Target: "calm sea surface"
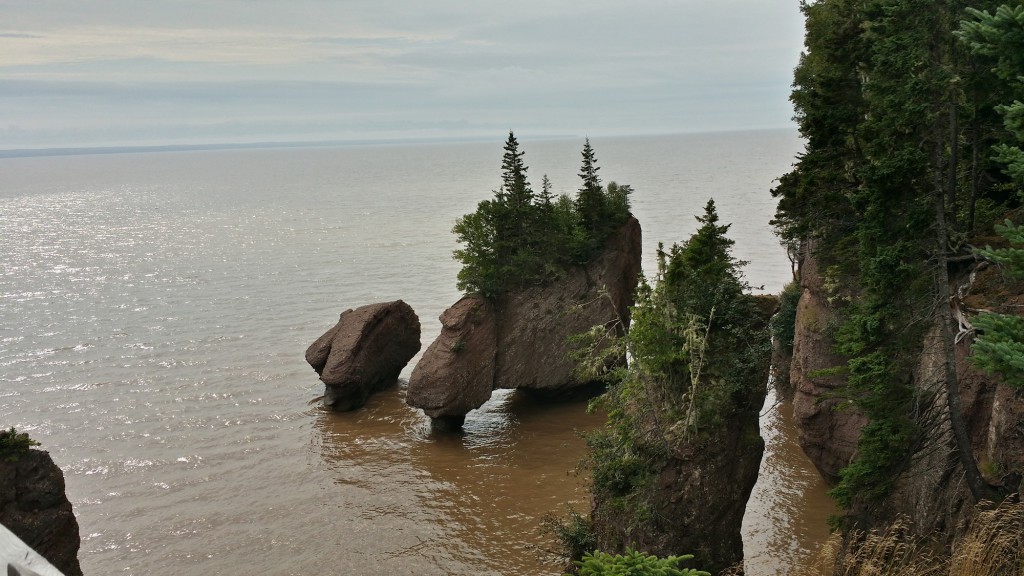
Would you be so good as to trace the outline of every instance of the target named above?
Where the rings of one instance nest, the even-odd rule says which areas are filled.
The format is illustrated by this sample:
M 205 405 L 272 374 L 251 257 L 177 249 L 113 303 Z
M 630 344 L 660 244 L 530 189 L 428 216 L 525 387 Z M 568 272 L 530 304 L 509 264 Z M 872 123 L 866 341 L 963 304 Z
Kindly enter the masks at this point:
M 453 223 L 498 187 L 503 134 L 492 143 L 206 151 L 0 159 L 0 426 L 30 431 L 62 468 L 84 539 L 79 557 L 86 574 L 174 575 L 179 574 L 560 574 L 550 538 L 537 531 L 544 514 L 588 509 L 585 481 L 572 472 L 584 449 L 576 433 L 601 424 L 578 403 L 543 405 L 503 392 L 468 417 L 463 435 L 433 434 L 424 415 L 405 406 L 401 386 L 378 395 L 364 409 L 348 414 L 325 413 L 314 401 L 323 388 L 303 359 L 304 349 L 350 307 L 402 298 L 420 314 L 425 348 L 441 329 L 437 316 L 456 299 Z M 708 197 L 714 197 L 752 284 L 775 293 L 790 279 L 790 265 L 767 224 L 775 208 L 768 191 L 801 149 L 795 132 L 759 132 L 593 140 L 603 179 L 634 185 L 633 205 L 644 231 L 645 269 L 651 272 L 656 244 L 686 240 Z M 770 445 L 744 526 L 750 574 L 783 574 L 823 539 L 829 506 L 820 481 L 798 449 L 785 407 L 768 404 L 762 424 Z M 557 193 L 575 191 L 582 141 L 521 141 L 535 188 L 547 173 Z

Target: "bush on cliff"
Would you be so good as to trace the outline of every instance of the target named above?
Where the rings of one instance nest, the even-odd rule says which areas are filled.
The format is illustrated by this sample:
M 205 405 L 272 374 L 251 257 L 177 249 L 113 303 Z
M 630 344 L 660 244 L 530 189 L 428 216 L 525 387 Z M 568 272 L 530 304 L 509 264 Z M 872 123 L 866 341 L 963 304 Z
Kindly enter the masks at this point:
M 29 451 L 31 447 L 40 445 L 38 441 L 31 439 L 27 433 L 18 433 L 14 427 L 6 431 L 0 430 L 0 461 L 16 461 L 23 454 Z
M 590 469 L 595 503 L 594 529 L 601 547 L 620 550 L 641 533 L 647 541 L 700 542 L 693 526 L 681 527 L 675 518 L 662 518 L 667 503 L 662 500 L 666 490 L 662 473 L 670 463 L 700 466 L 715 456 L 708 447 L 733 437 L 739 446 L 762 446 L 757 431 L 757 414 L 763 400 L 771 347 L 767 324 L 768 315 L 757 298 L 749 295 L 737 261 L 731 254 L 732 241 L 726 235 L 729 226 L 720 224 L 713 200 L 707 202 L 699 230 L 687 241 L 666 251 L 659 248 L 657 274 L 652 285 L 641 278 L 628 332 L 616 341 L 619 351 L 629 357 L 629 364 L 609 370 L 599 360 L 585 366 L 591 370 L 586 377 L 603 376 L 609 383 L 608 391 L 593 403 L 607 412 L 607 425 L 587 437 L 589 455 L 584 465 Z M 732 564 L 736 559 L 716 545 L 692 550 L 705 567 Z M 593 342 L 608 335 L 605 327 L 596 327 L 589 339 Z M 701 528 L 728 530 L 732 528 L 705 526 Z
M 799 282 L 793 281 L 786 285 L 780 295 L 780 305 L 778 313 L 772 319 L 771 323 L 772 339 L 778 342 L 783 352 L 788 355 L 792 355 L 794 343 L 796 317 L 797 309 L 802 292 Z
M 574 201 L 566 195 L 553 197 L 546 175 L 541 194 L 535 194 L 526 176 L 527 168 L 515 136 L 509 132 L 502 163 L 502 184 L 491 199 L 481 201 L 475 211 L 458 219 L 452 230 L 462 247 L 454 252 L 454 258 L 463 265 L 458 275 L 458 288 L 468 293 L 477 293 L 492 299 L 508 289 L 549 282 L 571 266 L 588 262 L 601 247 L 610 233 L 626 222 L 629 217 L 629 198 L 631 187 L 614 183 L 601 187 L 593 149 L 587 140 L 583 154 L 582 185 Z

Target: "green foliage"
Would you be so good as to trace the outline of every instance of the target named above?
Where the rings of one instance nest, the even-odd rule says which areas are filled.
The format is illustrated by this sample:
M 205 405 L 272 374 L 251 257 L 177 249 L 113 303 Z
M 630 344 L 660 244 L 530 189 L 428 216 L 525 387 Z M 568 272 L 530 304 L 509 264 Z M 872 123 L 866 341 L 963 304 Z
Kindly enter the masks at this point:
M 461 337 L 452 342 L 450 348 L 451 352 L 456 353 L 456 354 L 461 352 L 465 349 L 466 343 L 465 339 Z
M 978 253 L 991 260 L 1004 266 L 1005 273 L 1009 276 L 1015 278 L 1024 278 L 1024 226 L 1016 226 L 1008 220 L 1003 225 L 995 225 L 995 231 L 1008 240 L 1011 246 L 1003 249 L 993 249 L 989 247 L 983 250 L 979 250 Z
M 20 456 L 28 452 L 32 446 L 39 446 L 39 443 L 29 437 L 28 433 L 18 433 L 14 427 L 6 431 L 0 430 L 0 460 L 9 461 L 17 461 Z
M 663 559 L 627 548 L 626 553 L 613 555 L 599 551 L 586 554 L 582 560 L 576 562 L 579 568 L 579 576 L 710 576 L 710 573 L 678 566 L 680 562 L 692 559 L 692 555 L 672 556 Z
M 772 319 L 770 324 L 773 340 L 779 343 L 782 350 L 787 354 L 792 354 L 794 342 L 796 317 L 797 309 L 802 292 L 799 282 L 793 281 L 786 285 L 780 295 L 780 309 Z
M 1024 151 L 1020 148 L 1024 139 L 1024 104 L 1018 99 L 1024 96 L 1024 4 L 1017 1 L 1016 5 L 1007 4 L 999 5 L 993 13 L 973 8 L 966 8 L 970 19 L 961 22 L 959 35 L 975 54 L 988 58 L 992 65 L 992 72 L 1011 88 L 1012 103 L 995 107 L 1003 117 L 1005 129 L 1015 138 L 1017 142 L 1003 142 L 994 146 L 994 158 L 1005 165 L 1007 174 L 1017 182 L 1024 183 Z
M 842 507 L 849 509 L 859 502 L 878 502 L 888 495 L 897 482 L 898 474 L 907 464 L 907 460 L 903 458 L 907 453 L 909 447 L 913 446 L 918 433 L 916 425 L 907 418 L 880 418 L 872 419 L 862 430 L 858 445 L 859 456 L 848 466 L 840 472 L 841 480 L 829 493 Z
M 475 211 L 458 219 L 452 230 L 462 247 L 454 252 L 454 258 L 462 264 L 457 285 L 460 290 L 477 293 L 492 299 L 510 288 L 546 283 L 562 274 L 568 267 L 589 261 L 611 233 L 629 219 L 629 196 L 633 190 L 628 186 L 610 183 L 606 189 L 600 187 L 593 152 L 588 140 L 585 150 L 584 185 L 575 201 L 564 195 L 556 198 L 551 191 L 551 185 L 545 175 L 541 195 L 534 194 L 526 175 L 527 167 L 514 134 L 510 132 L 502 162 L 502 184 L 491 199 L 481 201 Z M 586 207 L 586 219 L 580 207 Z
M 955 41 L 954 30 L 967 3 L 959 0 L 821 0 L 801 4 L 806 18 L 806 49 L 794 74 L 793 104 L 806 147 L 796 166 L 771 193 L 780 200 L 774 224 L 783 241 L 825 248 L 812 255 L 835 281 L 828 297 L 838 320 L 833 328 L 837 352 L 849 360 L 833 372 L 847 378 L 838 394 L 852 402 L 871 422 L 862 434 L 854 460 L 834 491 L 844 505 L 864 512 L 884 499 L 909 457 L 920 434 L 912 372 L 926 330 L 935 314 L 936 252 L 949 250 L 946 241 L 936 242 L 938 229 L 961 241 L 973 230 L 978 206 L 997 205 L 1008 200 L 1001 187 L 1006 177 L 983 156 L 991 144 L 1011 144 L 996 110 L 997 96 L 1016 90 L 998 76 L 1009 66 L 996 51 L 968 57 Z M 970 2 L 976 9 L 991 6 L 993 1 Z M 1024 59 L 1020 49 L 1006 58 Z
M 960 36 L 974 53 L 989 57 L 993 63 L 992 72 L 1016 91 L 1014 95 L 1019 97 L 1024 91 L 1024 4 L 1005 4 L 997 7 L 994 13 L 968 8 L 970 19 L 961 23 Z M 980 368 L 1001 375 L 1006 383 L 1018 388 L 1024 387 L 1024 317 L 982 312 L 975 320 L 978 336 L 972 347 L 972 361 Z M 1020 148 L 1024 140 L 1024 103 L 1015 99 L 1010 105 L 997 106 L 997 111 L 1003 115 L 1005 128 L 1014 140 L 1000 143 L 994 147 L 994 159 L 1006 165 L 1006 173 L 1019 184 L 1024 184 L 1024 151 Z M 978 252 L 983 256 L 1004 266 L 1007 276 L 1024 279 L 1024 226 L 1016 226 L 1007 220 L 1003 225 L 995 225 L 995 230 L 1009 241 L 1011 247 L 1000 249 L 987 248 Z
M 974 320 L 974 324 L 980 333 L 972 347 L 972 362 L 980 368 L 1001 375 L 1005 383 L 1016 388 L 1024 388 L 1024 317 L 991 313 L 981 313 Z
M 573 560 L 581 559 L 586 553 L 595 549 L 596 545 L 596 540 L 590 520 L 575 510 L 570 510 L 568 518 L 561 519 L 551 515 L 546 516 L 542 522 L 543 530 L 553 534 L 561 543 L 566 557 Z
M 651 283 L 641 277 L 626 334 L 616 338 L 610 349 L 604 345 L 610 334 L 606 326 L 597 327 L 581 340 L 590 341 L 589 351 L 625 353 L 631 362 L 603 374 L 604 364 L 598 354 L 593 356 L 588 377 L 601 373 L 609 383 L 608 391 L 592 403 L 607 412 L 606 426 L 586 436 L 589 451 L 585 465 L 591 472 L 593 492 L 604 512 L 613 515 L 615 524 L 631 530 L 664 530 L 654 497 L 656 480 L 672 458 L 682 458 L 708 446 L 723 430 L 745 420 L 755 421 L 764 393 L 771 347 L 765 314 L 746 291 L 737 260 L 731 254 L 732 241 L 725 235 L 729 226 L 720 224 L 713 200 L 708 202 L 702 215 L 697 218 L 701 225 L 689 240 L 666 251 L 659 245 L 657 274 Z

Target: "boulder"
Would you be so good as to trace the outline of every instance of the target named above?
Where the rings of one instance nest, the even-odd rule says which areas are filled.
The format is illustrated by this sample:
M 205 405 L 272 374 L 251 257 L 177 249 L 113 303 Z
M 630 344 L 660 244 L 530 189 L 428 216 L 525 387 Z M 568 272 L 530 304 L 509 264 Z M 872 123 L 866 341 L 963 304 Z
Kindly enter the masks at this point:
M 406 399 L 407 403 L 420 408 L 430 417 L 454 425 L 461 425 L 461 420 L 467 412 L 480 406 L 490 398 L 494 382 L 496 347 L 496 320 L 492 304 L 481 296 L 472 295 L 464 297 L 441 314 L 440 319 L 442 326 L 441 333 L 429 347 L 413 370 Z
M 438 424 L 448 427 L 459 425 L 467 412 L 482 405 L 496 388 L 523 389 L 556 396 L 591 383 L 573 373 L 577 363 L 570 357 L 575 348 L 569 339 L 599 324 L 614 329 L 627 325 L 641 266 L 641 230 L 638 220 L 631 219 L 610 236 L 601 252 L 587 265 L 570 270 L 560 279 L 547 285 L 522 288 L 505 293 L 493 303 L 477 295 L 464 297 L 441 315 L 442 332 L 428 348 L 410 378 L 406 400 L 409 405 L 420 408 Z
M 32 449 L 15 456 L 0 459 L 0 522 L 27 545 L 67 576 L 82 576 L 82 571 L 77 557 L 80 546 L 79 526 L 65 492 L 64 476 L 61 470 L 53 461 L 48 452 Z
M 305 358 L 318 374 L 326 386 L 324 403 L 338 411 L 349 411 L 363 406 L 371 395 L 397 382 L 398 376 L 409 361 L 420 349 L 420 324 L 417 316 L 411 307 L 401 300 L 372 304 L 342 312 L 337 324 L 315 341 L 306 351 Z

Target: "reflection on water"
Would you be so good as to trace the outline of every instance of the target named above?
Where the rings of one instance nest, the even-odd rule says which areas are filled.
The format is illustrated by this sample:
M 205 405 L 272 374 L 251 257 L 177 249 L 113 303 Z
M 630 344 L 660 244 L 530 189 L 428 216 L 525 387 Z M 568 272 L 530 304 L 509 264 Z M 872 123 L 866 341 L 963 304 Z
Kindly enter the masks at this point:
M 569 505 L 584 513 L 589 509 L 585 480 L 573 470 L 586 448 L 578 433 L 601 425 L 602 417 L 585 413 L 585 400 L 552 404 L 510 391 L 497 391 L 491 401 L 468 415 L 461 433 L 433 431 L 427 417 L 403 404 L 404 390 L 395 389 L 372 398 L 364 410 L 343 414 L 317 409 L 313 442 L 337 487 L 326 496 L 349 522 L 352 531 L 338 553 L 348 557 L 363 551 L 372 573 L 401 573 L 415 566 L 417 574 L 491 573 L 496 574 L 562 574 L 554 540 L 540 532 L 540 523 L 546 514 L 564 515 Z M 827 537 L 826 518 L 835 510 L 826 486 L 799 447 L 790 405 L 769 399 L 760 423 L 767 445 L 759 480 L 752 494 L 743 525 L 747 575 L 759 576 L 786 574 L 794 567 L 805 564 Z
M 220 151 L 5 159 L 0 181 L 0 424 L 31 432 L 62 467 L 83 535 L 81 563 L 87 574 L 359 574 L 559 574 L 542 550 L 552 545 L 536 532 L 544 512 L 564 513 L 567 501 L 587 511 L 583 480 L 570 473 L 585 450 L 574 430 L 599 426 L 601 417 L 586 415 L 582 403 L 543 406 L 504 392 L 469 418 L 463 435 L 432 435 L 423 415 L 404 406 L 400 387 L 376 396 L 367 408 L 350 414 L 329 414 L 306 404 L 322 387 L 302 357 L 303 350 L 336 321 L 340 309 L 403 298 L 418 312 L 426 344 L 441 330 L 437 317 L 456 298 L 453 223 L 494 190 L 502 150 L 495 143 Z M 635 187 L 633 211 L 644 225 L 645 264 L 652 270 L 657 242 L 683 241 L 698 225 L 692 217 L 713 196 L 752 284 L 777 292 L 789 279 L 790 266 L 767 223 L 776 207 L 768 191 L 802 146 L 794 130 L 598 140 L 603 173 Z M 527 143 L 533 174 L 549 174 L 555 193 L 574 192 L 581 141 L 548 141 Z M 763 542 L 785 555 L 791 544 L 780 531 L 820 525 L 813 508 L 806 520 L 779 520 L 780 532 L 759 531 Z M 779 471 L 757 489 L 789 495 L 791 477 Z M 763 523 L 775 523 L 777 511 L 803 512 L 766 498 Z
M 770 393 L 761 417 L 761 433 L 767 443 L 761 466 L 758 481 L 751 495 L 743 523 L 746 575 L 751 576 L 772 576 L 788 574 L 795 566 L 804 566 L 827 539 L 828 531 L 826 522 L 829 515 L 835 512 L 835 504 L 826 494 L 827 486 L 801 449 L 797 439 L 797 432 L 790 402 L 777 402 Z
M 365 409 L 352 413 L 339 414 L 323 410 L 316 415 L 316 430 L 320 438 L 319 450 L 339 489 L 329 497 L 336 499 L 339 514 L 357 516 L 364 521 L 352 544 L 354 549 L 377 550 L 377 573 L 400 573 L 415 565 L 417 574 L 483 573 L 482 567 L 496 574 L 562 574 L 559 559 L 550 552 L 557 547 L 551 537 L 540 533 L 540 524 L 545 514 L 564 514 L 568 505 L 587 511 L 585 480 L 573 471 L 585 448 L 578 432 L 599 426 L 602 418 L 585 412 L 585 400 L 547 405 L 515 392 L 499 391 L 484 407 L 468 414 L 462 433 L 434 432 L 426 417 L 404 405 L 402 389 L 373 397 Z

